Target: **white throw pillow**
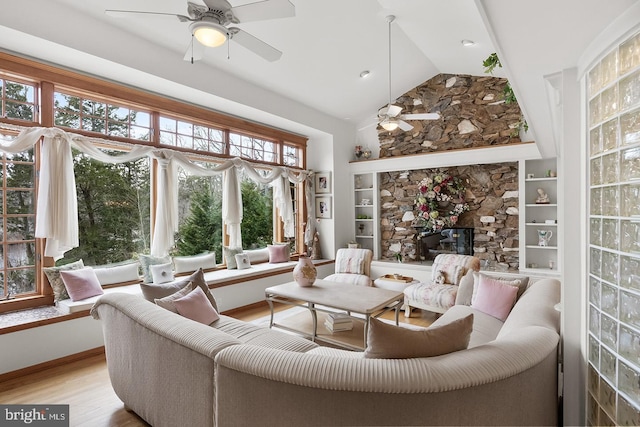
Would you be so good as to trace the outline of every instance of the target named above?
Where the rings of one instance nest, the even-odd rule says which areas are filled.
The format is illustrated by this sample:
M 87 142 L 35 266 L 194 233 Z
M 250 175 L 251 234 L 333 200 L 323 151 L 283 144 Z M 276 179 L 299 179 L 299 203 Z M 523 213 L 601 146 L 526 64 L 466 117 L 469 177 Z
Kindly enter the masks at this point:
M 102 286 L 111 284 L 128 282 L 140 280 L 139 271 L 139 262 L 131 262 L 126 264 L 118 264 L 111 266 L 107 265 L 94 267 L 95 273 L 99 281 Z
M 216 267 L 216 261 L 214 251 L 209 253 L 191 256 L 179 256 L 173 257 L 173 261 L 175 274 L 193 272 L 201 268 L 204 270 L 210 270 Z
M 174 274 L 172 270 L 172 263 L 167 263 L 165 264 L 159 264 L 150 266 L 150 269 L 154 284 L 160 284 L 173 281 L 174 279 Z
M 235 254 L 235 260 L 237 267 L 238 270 L 246 269 L 251 267 L 251 263 L 249 257 L 249 255 L 245 253 Z

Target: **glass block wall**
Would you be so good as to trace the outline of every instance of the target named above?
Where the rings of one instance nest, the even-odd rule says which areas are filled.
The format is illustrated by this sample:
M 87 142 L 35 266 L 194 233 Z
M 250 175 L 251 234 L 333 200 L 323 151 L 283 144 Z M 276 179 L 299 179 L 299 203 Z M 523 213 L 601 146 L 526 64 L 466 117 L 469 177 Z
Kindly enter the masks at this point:
M 589 223 L 588 338 L 587 419 L 590 425 L 640 425 L 640 32 L 618 45 L 588 72 L 586 93 L 588 98 L 588 123 Z

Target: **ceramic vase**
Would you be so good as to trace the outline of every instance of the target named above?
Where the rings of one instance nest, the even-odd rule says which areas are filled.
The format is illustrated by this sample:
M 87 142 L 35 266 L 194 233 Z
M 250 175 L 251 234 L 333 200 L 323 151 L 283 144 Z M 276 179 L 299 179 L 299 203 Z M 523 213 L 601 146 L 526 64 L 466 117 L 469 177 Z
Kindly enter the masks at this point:
M 312 286 L 315 281 L 317 277 L 317 271 L 311 259 L 304 255 L 300 255 L 298 263 L 293 270 L 293 277 L 296 282 L 299 286 L 306 287 Z

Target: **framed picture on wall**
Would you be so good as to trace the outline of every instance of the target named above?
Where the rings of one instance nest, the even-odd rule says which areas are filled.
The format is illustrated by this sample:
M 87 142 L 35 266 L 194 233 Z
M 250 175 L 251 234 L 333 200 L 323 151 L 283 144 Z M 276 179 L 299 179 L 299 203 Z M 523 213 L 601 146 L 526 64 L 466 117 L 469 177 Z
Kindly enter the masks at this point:
M 331 193 L 331 177 L 330 172 L 317 172 L 315 175 L 315 194 L 327 194 Z
M 331 197 L 316 197 L 316 218 L 331 218 Z

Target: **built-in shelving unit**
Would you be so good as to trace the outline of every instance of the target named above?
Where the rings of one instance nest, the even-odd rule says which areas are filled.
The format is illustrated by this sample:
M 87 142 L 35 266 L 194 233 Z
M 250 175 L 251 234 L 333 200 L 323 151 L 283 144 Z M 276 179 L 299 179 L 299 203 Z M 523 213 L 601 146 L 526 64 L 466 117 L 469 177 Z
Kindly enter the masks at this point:
M 526 160 L 520 161 L 520 207 L 520 270 L 538 274 L 543 273 L 556 275 L 560 273 L 559 241 L 561 224 L 558 224 L 558 187 L 557 164 L 555 158 L 547 159 Z M 548 200 L 540 199 L 539 189 L 547 196 Z
M 377 174 L 373 172 L 367 173 L 357 173 L 352 175 L 353 200 L 354 212 L 353 217 L 354 227 L 353 229 L 355 241 L 363 248 L 367 248 L 372 250 L 374 255 L 374 259 L 378 259 L 379 243 L 378 198 L 378 189 Z

